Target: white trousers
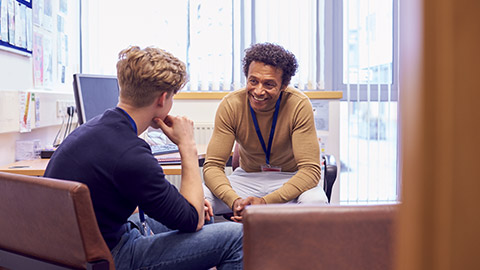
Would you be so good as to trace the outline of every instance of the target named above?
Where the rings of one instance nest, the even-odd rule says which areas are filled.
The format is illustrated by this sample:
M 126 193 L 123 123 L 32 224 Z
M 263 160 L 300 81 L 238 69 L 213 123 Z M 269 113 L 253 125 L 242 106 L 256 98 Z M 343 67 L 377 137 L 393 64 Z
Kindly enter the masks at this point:
M 295 175 L 295 172 L 257 172 L 247 173 L 239 166 L 228 178 L 233 189 L 240 197 L 245 198 L 250 196 L 257 197 L 263 197 L 282 187 L 291 177 Z M 298 197 L 287 203 L 293 203 L 324 204 L 328 203 L 326 195 L 322 187 L 323 183 L 319 183 L 319 185 L 311 189 L 304 192 Z M 221 200 L 213 195 L 213 194 L 204 184 L 204 191 L 205 197 L 211 204 L 215 215 L 221 214 L 232 213 L 232 209 Z

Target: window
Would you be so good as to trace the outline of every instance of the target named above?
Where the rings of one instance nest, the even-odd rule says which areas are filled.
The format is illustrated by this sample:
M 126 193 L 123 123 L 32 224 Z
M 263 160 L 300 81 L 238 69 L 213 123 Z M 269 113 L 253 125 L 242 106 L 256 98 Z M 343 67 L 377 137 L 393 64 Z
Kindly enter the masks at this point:
M 229 91 L 246 85 L 241 65 L 244 49 L 253 43 L 266 41 L 280 44 L 297 56 L 300 66 L 299 71 L 291 81 L 299 88 L 314 90 L 320 86 L 317 82 L 317 35 L 317 12 L 318 2 L 311 0 L 304 1 L 276 0 L 248 1 L 202 0 L 150 1 L 134 2 L 125 0 L 106 1 L 83 1 L 82 14 L 82 73 L 114 75 L 118 52 L 129 45 L 154 46 L 166 49 L 187 63 L 190 79 L 186 91 Z
M 234 22 L 232 18 L 233 10 L 232 1 L 216 0 L 205 1 L 199 0 L 190 0 L 188 8 L 188 41 L 187 60 L 189 73 L 191 77 L 187 89 L 193 91 L 212 90 L 229 90 L 233 89 L 232 81 L 233 79 L 232 69 L 234 52 L 232 50 L 234 40 L 232 37 L 234 31 L 233 26 Z
M 261 1 L 254 1 L 254 16 L 252 21 L 254 32 L 252 43 L 271 42 L 280 44 L 290 51 L 295 54 L 299 65 L 298 71 L 292 79 L 292 83 L 299 89 L 304 90 L 315 90 L 320 89 L 322 85 L 317 78 L 317 33 L 319 28 L 318 24 L 317 11 L 318 7 L 323 5 L 322 1 L 302 1 L 280 0 L 263 0 Z
M 137 45 L 144 47 L 154 45 L 165 49 L 185 61 L 187 54 L 187 32 L 188 26 L 187 1 L 131 1 L 127 0 L 103 1 L 89 1 L 82 1 L 81 13 L 82 41 L 81 47 L 82 61 L 82 73 L 110 75 L 116 75 L 116 63 L 118 59 L 118 52 L 130 45 Z
M 397 19 L 398 5 L 397 1 L 375 0 L 347 0 L 335 2 L 334 11 L 338 15 L 337 22 L 342 26 L 340 31 L 334 31 L 334 42 L 341 45 L 342 51 L 336 53 L 334 63 L 342 63 L 334 68 L 334 84 L 344 92 L 343 99 L 341 103 L 341 128 L 340 151 L 342 166 L 340 177 L 341 202 L 348 203 L 372 203 L 395 202 L 398 196 L 397 179 L 397 113 L 398 83 L 397 42 L 398 38 Z

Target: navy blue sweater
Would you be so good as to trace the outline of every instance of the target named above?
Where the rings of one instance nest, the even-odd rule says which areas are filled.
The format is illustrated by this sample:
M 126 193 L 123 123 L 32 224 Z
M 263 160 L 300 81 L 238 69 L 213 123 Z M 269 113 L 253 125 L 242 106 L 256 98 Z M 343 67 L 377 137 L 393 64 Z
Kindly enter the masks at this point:
M 116 108 L 110 110 L 75 129 L 61 144 L 52 157 L 48 164 L 44 176 L 60 179 L 78 181 L 86 184 L 89 188 L 98 224 L 103 237 L 110 249 L 116 245 L 125 231 L 125 223 L 134 210 L 138 206 L 149 216 L 170 228 L 188 232 L 195 232 L 198 221 L 198 214 L 194 207 L 179 193 L 177 189 L 166 180 L 162 169 L 153 155 L 149 146 L 146 142 L 138 137 L 128 115 L 122 109 Z

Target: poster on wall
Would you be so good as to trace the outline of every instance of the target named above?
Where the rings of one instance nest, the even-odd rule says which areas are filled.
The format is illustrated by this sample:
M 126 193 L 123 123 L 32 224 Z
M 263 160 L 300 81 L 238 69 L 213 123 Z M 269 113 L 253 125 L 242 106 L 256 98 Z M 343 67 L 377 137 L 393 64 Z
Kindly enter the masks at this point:
M 53 84 L 53 46 L 52 40 L 49 36 L 45 35 L 44 37 L 43 35 L 43 84 L 44 88 L 52 88 Z
M 8 24 L 8 40 L 9 44 L 14 45 L 15 39 L 15 18 L 14 20 L 15 12 L 15 1 L 13 0 L 8 0 L 8 5 L 7 9 L 8 15 L 7 13 L 8 19 L 7 18 Z
M 0 0 L 0 49 L 20 53 L 20 54 L 30 56 L 32 52 L 31 49 L 31 43 L 29 43 L 29 33 L 32 33 L 32 28 L 31 11 L 32 5 L 31 1 L 4 0 Z
M 41 14 L 43 14 L 43 0 L 37 0 L 33 2 L 32 11 L 33 24 L 37 26 L 41 26 L 41 18 L 42 18 Z
M 18 47 L 26 48 L 26 13 L 25 6 L 17 2 L 15 5 L 15 24 L 16 28 L 15 35 L 15 40 L 14 44 Z
M 73 11 L 76 12 L 75 5 L 73 9 L 68 0 L 0 0 L 0 49 L 12 53 L 23 55 L 28 57 L 32 57 L 26 76 L 33 79 L 33 85 L 28 86 L 39 89 L 49 89 L 64 88 L 72 75 L 67 74 L 72 72 L 69 66 L 69 44 L 72 36 L 75 37 L 69 30 L 76 34 L 76 30 L 69 26 L 73 19 L 67 15 Z M 76 25 L 76 20 L 72 23 Z
M 8 8 L 7 10 L 8 4 L 8 0 L 0 0 L 0 40 L 6 42 L 8 42 Z
M 63 13 L 63 14 L 67 14 L 68 10 L 68 4 L 67 0 L 59 0 L 59 11 Z
M 314 117 L 316 130 L 328 131 L 329 129 L 329 101 L 327 100 L 313 100 L 311 101 L 314 112 Z
M 32 108 L 36 105 L 34 104 L 35 100 L 35 96 L 34 93 L 28 92 L 20 92 L 20 131 L 21 133 L 26 132 L 30 132 L 31 130 Z
M 67 62 L 67 52 L 68 44 L 67 46 L 68 39 L 66 34 L 65 33 L 65 17 L 59 14 L 57 16 L 57 66 L 58 64 L 57 69 L 58 72 L 57 77 L 59 82 L 63 84 L 65 83 L 65 74 Z
M 44 0 L 43 9 L 43 16 L 41 20 L 41 26 L 45 29 L 51 32 L 52 31 L 53 31 L 54 22 L 53 13 L 53 7 L 52 0 Z
M 33 66 L 34 84 L 35 88 L 39 88 L 43 86 L 43 38 L 41 34 L 39 33 L 34 33 L 33 36 Z

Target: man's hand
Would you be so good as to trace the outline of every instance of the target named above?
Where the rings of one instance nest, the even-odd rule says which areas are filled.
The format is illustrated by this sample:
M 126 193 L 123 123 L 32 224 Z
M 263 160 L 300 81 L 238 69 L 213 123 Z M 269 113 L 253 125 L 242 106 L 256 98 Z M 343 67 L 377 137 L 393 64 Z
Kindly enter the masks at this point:
M 266 201 L 262 198 L 254 197 L 250 196 L 245 199 L 240 198 L 234 201 L 233 207 L 233 215 L 231 219 L 236 222 L 241 222 L 243 218 L 243 213 L 247 205 L 264 204 L 266 204 Z
M 243 204 L 244 199 L 240 198 L 235 200 L 232 208 L 233 212 L 233 216 L 231 218 L 233 221 L 240 222 L 242 217 L 241 218 L 243 210 L 244 207 L 242 206 Z
M 205 200 L 205 219 L 206 221 L 210 221 L 213 216 L 213 209 L 210 203 L 206 198 Z
M 171 141 L 179 146 L 184 143 L 190 144 L 195 142 L 194 139 L 194 126 L 193 121 L 183 116 L 175 116 L 167 115 L 165 119 L 155 118 L 154 117 L 153 121 L 164 133 Z

